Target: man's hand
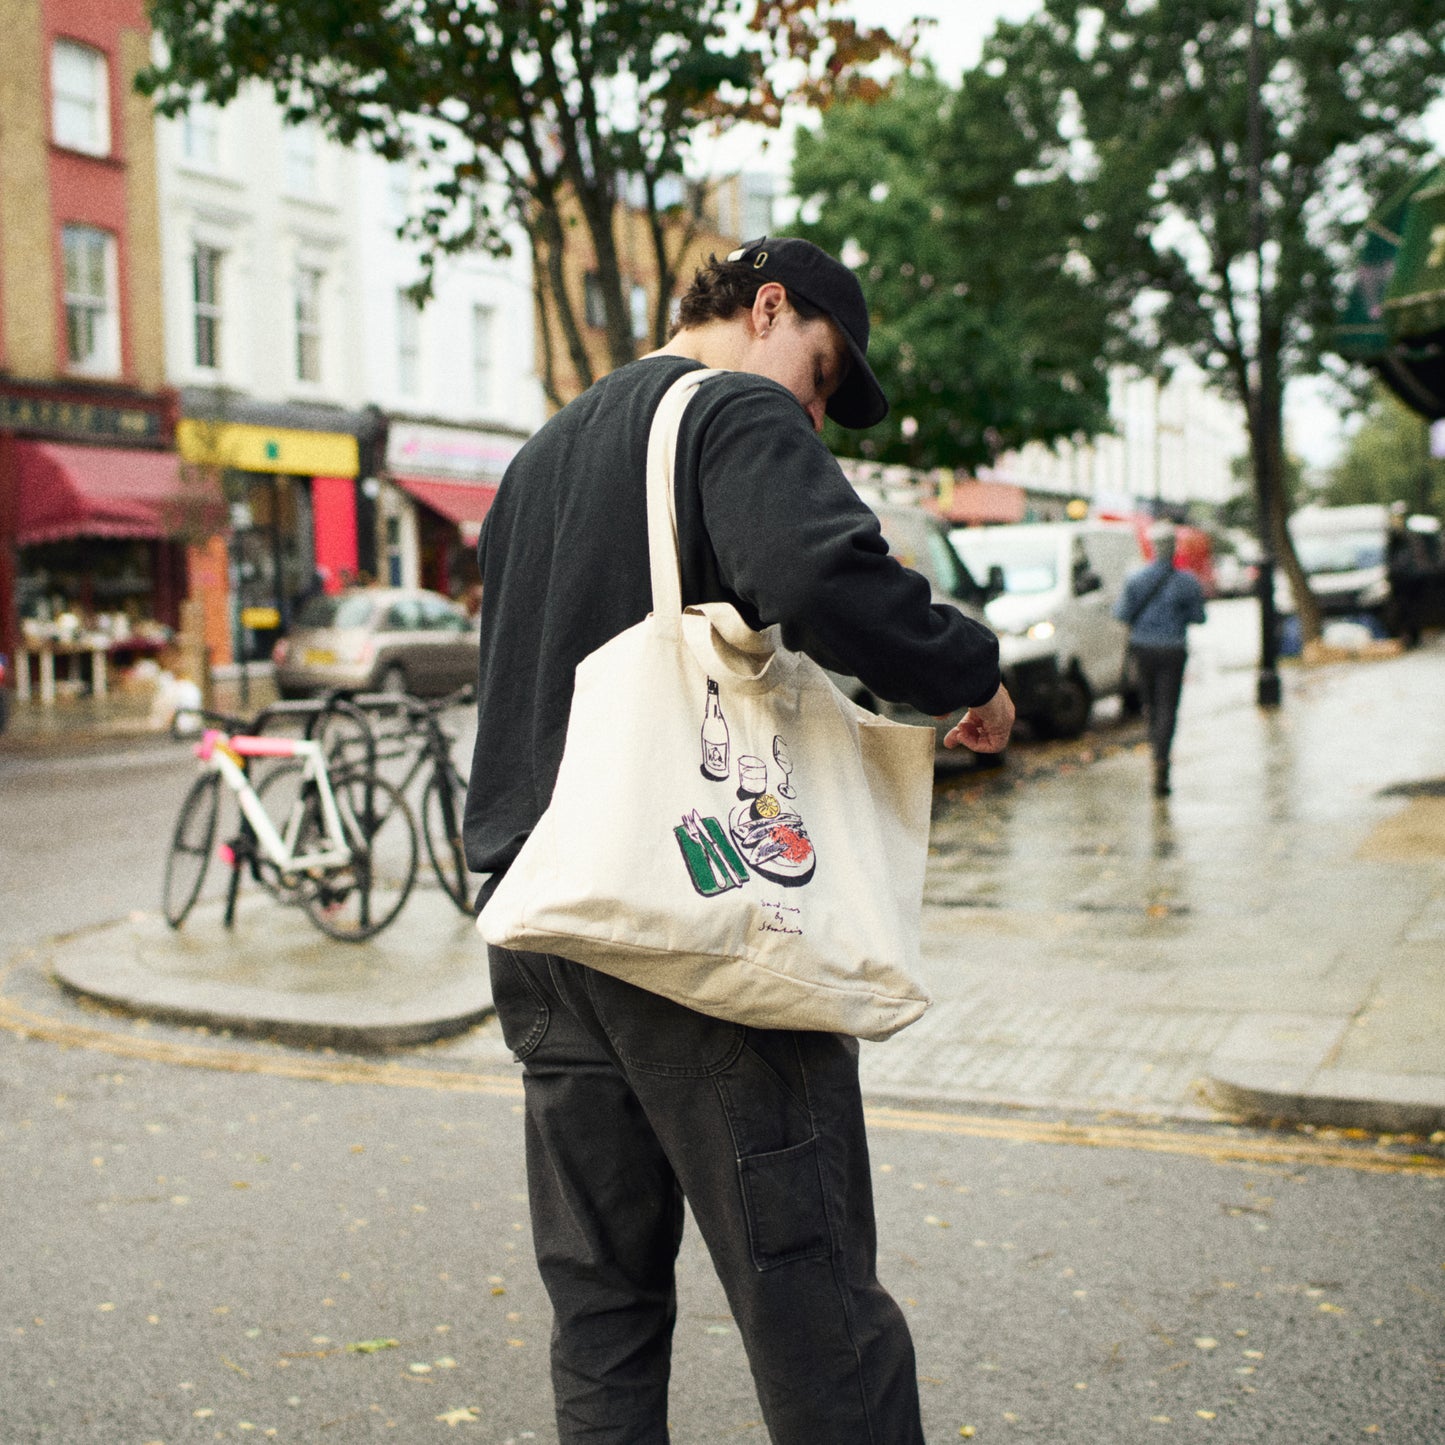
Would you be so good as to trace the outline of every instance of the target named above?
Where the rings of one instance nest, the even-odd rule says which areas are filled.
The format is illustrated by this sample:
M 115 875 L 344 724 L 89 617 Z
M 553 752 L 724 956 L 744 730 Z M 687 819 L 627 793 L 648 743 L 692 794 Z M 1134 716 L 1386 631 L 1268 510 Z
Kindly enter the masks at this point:
M 1014 705 L 1005 687 L 1001 684 L 993 697 L 984 704 L 970 708 L 961 720 L 944 738 L 945 747 L 952 748 L 963 746 L 980 753 L 997 753 L 1006 748 L 1015 718 Z

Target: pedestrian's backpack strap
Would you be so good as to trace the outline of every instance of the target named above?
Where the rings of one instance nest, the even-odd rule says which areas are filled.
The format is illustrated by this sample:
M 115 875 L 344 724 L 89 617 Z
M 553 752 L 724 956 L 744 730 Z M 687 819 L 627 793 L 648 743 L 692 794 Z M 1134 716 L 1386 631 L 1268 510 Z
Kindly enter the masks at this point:
M 1127 619 L 1127 625 L 1132 627 L 1168 584 L 1174 575 L 1173 564 L 1165 571 L 1163 575 L 1150 589 L 1142 601 L 1136 607 L 1132 609 Z

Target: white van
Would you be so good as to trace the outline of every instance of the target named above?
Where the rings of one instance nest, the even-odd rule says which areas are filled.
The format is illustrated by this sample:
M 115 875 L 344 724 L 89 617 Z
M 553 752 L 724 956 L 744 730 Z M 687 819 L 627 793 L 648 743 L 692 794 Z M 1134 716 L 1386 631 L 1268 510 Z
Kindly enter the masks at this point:
M 1111 615 L 1129 573 L 1144 562 L 1138 536 L 1131 524 L 1085 521 L 954 528 L 949 538 L 969 573 L 986 586 L 985 616 L 999 637 L 1005 672 L 1015 660 L 1036 659 L 1041 649 L 1052 655 L 1057 673 L 1053 688 L 1015 704 L 1020 714 L 1042 735 L 1073 738 L 1084 731 L 1097 698 L 1130 692 L 1127 671 L 1127 627 Z
M 922 574 L 932 587 L 934 604 L 953 607 L 990 627 L 985 611 L 985 592 L 950 545 L 946 526 L 916 504 L 870 501 L 891 552 L 906 566 Z M 936 736 L 936 761 L 945 769 L 970 766 L 973 756 L 967 749 L 950 750 L 943 747 L 943 739 L 964 714 L 962 709 L 939 719 L 926 716 L 908 706 L 874 697 L 858 680 L 838 674 L 829 674 L 843 693 L 864 707 L 901 722 L 934 728 Z M 1053 696 L 1056 674 L 1051 650 L 1025 643 L 1003 662 L 1003 681 L 1016 705 Z
M 1303 506 L 1290 517 L 1288 526 L 1295 549 L 1323 617 L 1370 615 L 1384 622 L 1391 596 L 1386 563 L 1391 519 L 1388 507 L 1378 504 L 1361 504 L 1333 507 Z M 1295 599 L 1282 566 L 1275 573 L 1276 608 L 1282 615 L 1295 612 Z M 1434 519 L 1411 517 L 1406 525 L 1426 526 Z

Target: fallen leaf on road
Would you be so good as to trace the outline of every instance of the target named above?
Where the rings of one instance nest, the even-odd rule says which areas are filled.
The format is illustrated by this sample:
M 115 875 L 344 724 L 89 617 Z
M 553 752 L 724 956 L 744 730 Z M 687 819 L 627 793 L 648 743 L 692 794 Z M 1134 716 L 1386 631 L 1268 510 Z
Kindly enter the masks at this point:
M 462 1423 L 478 1423 L 480 1416 L 479 1406 L 465 1406 L 439 1414 L 434 1417 L 437 1421 L 452 1427 Z
M 346 1347 L 347 1351 L 366 1354 L 399 1347 L 399 1343 L 396 1339 L 386 1338 L 375 1339 L 350 1343 Z

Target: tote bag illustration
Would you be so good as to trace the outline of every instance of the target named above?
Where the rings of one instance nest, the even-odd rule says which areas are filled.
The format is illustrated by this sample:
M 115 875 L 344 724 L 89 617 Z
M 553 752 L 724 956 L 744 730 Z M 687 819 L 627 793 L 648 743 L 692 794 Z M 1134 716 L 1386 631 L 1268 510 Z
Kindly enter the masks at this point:
M 756 633 L 725 603 L 682 608 L 673 501 L 676 436 L 681 413 L 707 372 L 690 372 L 671 387 L 655 414 L 649 438 L 647 493 L 653 612 L 579 664 L 561 767 L 549 806 L 479 917 L 478 928 L 492 945 L 563 956 L 716 1017 L 758 1027 L 824 1030 L 881 1040 L 921 1016 L 930 1000 L 909 975 L 917 962 L 932 780 L 933 731 L 877 718 L 848 701 L 811 659 L 781 647 L 774 629 Z

